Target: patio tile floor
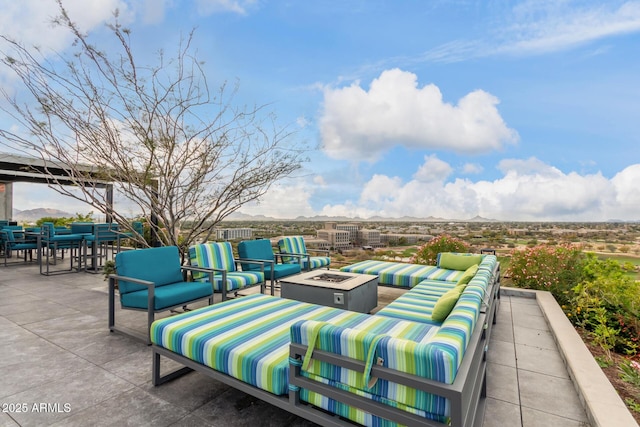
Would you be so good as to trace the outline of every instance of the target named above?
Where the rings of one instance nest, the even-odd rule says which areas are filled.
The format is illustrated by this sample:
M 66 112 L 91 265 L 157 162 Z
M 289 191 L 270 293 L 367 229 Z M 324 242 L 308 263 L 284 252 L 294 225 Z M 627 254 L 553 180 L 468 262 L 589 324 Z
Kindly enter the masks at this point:
M 5 405 L 18 404 L 26 412 L 0 412 L 0 426 L 83 425 L 224 426 L 310 426 L 315 425 L 200 374 L 192 373 L 159 387 L 151 385 L 151 351 L 145 344 L 129 337 L 109 332 L 107 326 L 107 284 L 101 275 L 78 273 L 47 277 L 40 275 L 35 264 L 0 269 L 0 368 L 0 403 Z M 491 338 L 488 357 L 487 405 L 483 426 L 588 426 L 587 416 L 543 316 L 535 300 L 517 296 L 503 296 Z M 137 327 L 141 333 L 145 323 L 145 313 L 117 311 L 117 322 Z M 404 291 L 380 287 L 378 308 L 398 297 Z M 163 369 L 170 370 L 178 365 L 163 361 Z

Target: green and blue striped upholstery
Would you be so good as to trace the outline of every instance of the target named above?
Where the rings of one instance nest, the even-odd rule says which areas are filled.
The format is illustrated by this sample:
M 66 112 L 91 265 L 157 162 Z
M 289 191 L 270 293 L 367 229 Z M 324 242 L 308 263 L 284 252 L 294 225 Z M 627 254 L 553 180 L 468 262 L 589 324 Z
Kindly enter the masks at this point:
M 278 395 L 288 393 L 290 328 L 295 323 L 302 320 L 311 319 L 362 331 L 400 337 L 406 341 L 427 342 L 437 329 L 430 325 L 407 322 L 305 303 L 261 294 L 254 294 L 156 321 L 151 326 L 151 339 L 153 343 L 254 386 Z
M 422 281 L 412 288 L 411 291 L 404 294 L 376 313 L 376 315 L 426 323 L 440 325 L 440 322 L 432 321 L 431 316 L 434 307 L 440 296 L 456 286 L 456 282 L 427 279 Z M 492 272 L 497 262 L 496 256 L 490 255 L 483 259 L 481 266 L 476 274 L 471 280 L 465 289 L 465 293 L 475 293 L 478 298 L 483 299 L 487 288 L 492 280 Z
M 308 255 L 308 253 L 303 236 L 287 236 L 278 241 L 279 252 L 284 253 L 304 255 Z M 330 266 L 330 257 L 318 256 L 311 256 L 308 258 L 302 258 L 302 270 L 311 270 Z M 282 258 L 284 263 L 298 263 L 300 258 L 283 256 Z
M 464 273 L 464 271 L 450 270 L 443 269 L 433 266 L 406 263 L 371 260 L 368 260 L 343 267 L 339 270 L 347 272 L 378 275 L 379 279 L 379 284 L 402 287 L 411 288 L 426 279 L 456 282 Z
M 368 350 L 375 337 L 367 336 L 363 337 L 338 327 L 321 328 L 316 339 L 315 348 L 328 351 L 367 362 L 370 358 L 383 361 L 383 366 L 448 384 L 453 384 L 478 318 L 482 300 L 478 293 L 479 285 L 467 285 L 455 307 L 439 328 L 434 325 L 435 333 L 426 341 L 420 343 L 384 336 L 376 344 L 375 352 L 371 355 Z M 450 416 L 450 402 L 442 397 L 380 379 L 371 388 L 367 387 L 369 378 L 364 374 L 346 370 L 312 359 L 310 365 L 302 367 L 302 374 L 318 381 L 324 382 L 338 388 L 376 400 L 446 424 Z M 367 425 L 386 425 L 380 419 L 316 393 L 302 389 L 301 399 L 360 423 Z M 312 330 L 317 327 L 313 321 L 292 326 L 292 341 L 309 345 Z M 430 315 L 417 320 L 421 323 L 429 324 Z M 425 303 L 430 299 L 434 305 L 437 298 L 424 296 Z M 376 317 L 397 318 L 392 316 L 385 316 L 383 309 Z M 295 328 L 301 330 L 294 333 Z
M 398 424 L 353 407 L 320 394 L 304 389 L 300 389 L 300 396 L 301 400 L 328 411 L 365 426 L 388 427 L 397 427 Z M 449 417 L 443 417 L 432 414 L 370 393 L 350 387 L 338 382 L 330 381 L 320 377 L 310 375 L 308 376 L 316 381 L 322 382 L 333 387 L 391 406 L 420 416 L 440 422 L 447 426 L 449 421 Z
M 404 294 L 376 313 L 377 315 L 411 321 L 440 325 L 440 322 L 435 322 L 431 320 L 431 314 L 436 303 L 440 297 L 447 291 L 455 287 L 455 282 L 446 282 L 432 283 L 438 281 L 432 281 L 426 280 L 413 287 L 411 291 Z
M 264 273 L 260 271 L 237 271 L 231 245 L 229 242 L 210 242 L 202 244 L 194 245 L 189 248 L 190 265 L 195 267 L 223 269 L 227 271 L 226 290 L 233 291 L 241 289 L 264 282 Z M 213 287 L 216 292 L 222 292 L 222 273 L 214 273 L 214 282 Z M 206 273 L 193 271 L 192 274 L 195 281 L 205 282 L 209 280 L 209 275 Z

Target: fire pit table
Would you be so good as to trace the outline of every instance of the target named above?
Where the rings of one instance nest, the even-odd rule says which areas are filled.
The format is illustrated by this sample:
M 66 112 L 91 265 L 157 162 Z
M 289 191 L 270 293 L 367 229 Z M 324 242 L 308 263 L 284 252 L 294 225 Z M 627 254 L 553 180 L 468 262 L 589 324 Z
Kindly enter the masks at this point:
M 281 296 L 285 298 L 365 313 L 371 312 L 377 305 L 377 297 L 378 275 L 352 273 L 330 270 L 315 270 L 281 279 Z

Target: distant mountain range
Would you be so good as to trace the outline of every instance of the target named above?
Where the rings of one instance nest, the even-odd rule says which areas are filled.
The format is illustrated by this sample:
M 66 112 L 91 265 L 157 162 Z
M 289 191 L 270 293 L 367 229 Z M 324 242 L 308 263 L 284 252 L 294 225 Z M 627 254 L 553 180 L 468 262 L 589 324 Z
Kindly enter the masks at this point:
M 64 217 L 72 217 L 76 215 L 55 209 L 47 208 L 35 208 L 37 209 L 23 210 L 13 209 L 13 220 L 23 222 L 34 222 L 41 218 L 46 217 L 51 217 L 55 218 Z
M 229 221 L 299 221 L 322 222 L 356 222 L 360 221 L 371 222 L 470 222 L 497 222 L 497 220 L 489 219 L 478 216 L 465 220 L 454 220 L 430 216 L 425 218 L 407 216 L 396 218 L 391 218 L 376 216 L 370 218 L 366 218 L 338 216 L 328 216 L 318 215 L 310 217 L 304 216 L 299 216 L 295 218 L 281 219 L 260 215 L 252 215 L 235 212 L 225 219 Z M 76 215 L 52 208 L 35 208 L 37 209 L 23 210 L 13 209 L 13 220 L 23 222 L 34 222 L 43 217 L 72 217 Z
M 226 218 L 226 220 L 233 221 L 306 221 L 325 222 L 329 221 L 344 222 L 356 222 L 360 221 L 371 222 L 498 222 L 497 220 L 485 218 L 480 216 L 476 216 L 472 218 L 464 220 L 457 220 L 435 217 L 431 216 L 422 218 L 409 216 L 405 216 L 397 218 L 393 218 L 377 216 L 366 218 L 338 216 L 328 216 L 318 215 L 310 217 L 304 216 L 299 216 L 295 218 L 287 219 L 279 219 L 262 215 L 252 215 L 236 212 Z

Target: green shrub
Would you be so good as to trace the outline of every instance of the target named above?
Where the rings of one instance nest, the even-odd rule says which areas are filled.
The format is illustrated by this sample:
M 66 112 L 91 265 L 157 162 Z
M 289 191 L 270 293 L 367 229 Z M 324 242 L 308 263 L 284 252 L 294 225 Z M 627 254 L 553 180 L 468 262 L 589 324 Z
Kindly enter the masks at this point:
M 624 354 L 636 354 L 640 343 L 640 286 L 626 274 L 623 268 L 617 261 L 609 259 L 602 260 L 589 253 L 583 267 L 584 279 L 574 287 L 572 300 L 565 310 L 573 323 L 597 334 L 605 326 L 618 331 L 614 344 L 614 351 Z M 601 316 L 602 312 L 606 313 L 606 323 Z
M 437 254 L 443 252 L 459 252 L 464 253 L 469 252 L 470 246 L 465 242 L 459 239 L 446 234 L 442 234 L 434 238 L 420 247 L 410 260 L 411 263 L 430 265 L 436 265 Z

